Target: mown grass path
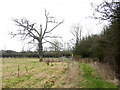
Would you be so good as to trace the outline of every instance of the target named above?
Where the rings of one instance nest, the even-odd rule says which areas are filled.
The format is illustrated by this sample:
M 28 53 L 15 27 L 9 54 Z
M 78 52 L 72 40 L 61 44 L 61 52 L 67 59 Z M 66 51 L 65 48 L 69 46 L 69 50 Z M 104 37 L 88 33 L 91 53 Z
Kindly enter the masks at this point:
M 3 59 L 2 60 L 2 75 L 3 73 L 2 82 L 2 87 L 5 88 L 117 88 L 116 86 L 106 81 L 99 76 L 99 74 L 96 74 L 95 70 L 93 68 L 86 64 L 78 62 L 75 62 L 74 65 L 70 62 L 67 61 L 63 62 L 55 62 L 49 65 L 48 65 L 44 62 L 38 62 L 38 59 L 26 58 L 5 58 Z M 18 75 L 18 64 L 19 66 L 19 78 Z

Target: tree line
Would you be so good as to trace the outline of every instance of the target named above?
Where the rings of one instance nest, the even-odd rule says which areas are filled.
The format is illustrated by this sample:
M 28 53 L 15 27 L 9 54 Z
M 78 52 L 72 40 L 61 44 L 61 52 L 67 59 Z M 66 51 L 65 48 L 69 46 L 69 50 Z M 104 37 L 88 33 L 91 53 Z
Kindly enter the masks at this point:
M 7 51 L 2 51 L 2 57 L 5 58 L 39 58 L 39 53 L 36 51 L 24 51 L 18 52 L 10 50 L 5 50 Z M 71 53 L 70 53 L 67 51 L 61 51 L 57 52 L 51 51 L 44 51 L 43 53 L 43 57 L 46 58 L 58 58 L 64 56 L 68 58 L 69 57 L 71 57 Z

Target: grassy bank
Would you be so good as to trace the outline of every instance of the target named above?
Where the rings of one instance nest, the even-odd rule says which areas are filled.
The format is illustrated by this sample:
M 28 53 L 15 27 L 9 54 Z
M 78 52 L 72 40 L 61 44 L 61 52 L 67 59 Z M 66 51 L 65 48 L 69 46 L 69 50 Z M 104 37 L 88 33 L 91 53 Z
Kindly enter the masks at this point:
M 100 78 L 99 73 L 95 73 L 97 72 L 91 67 L 87 64 L 81 63 L 80 62 L 81 69 L 81 73 L 82 79 L 80 85 L 81 86 L 84 88 L 87 88 L 85 87 L 90 88 L 118 88 L 116 86 L 106 81 L 101 77 Z

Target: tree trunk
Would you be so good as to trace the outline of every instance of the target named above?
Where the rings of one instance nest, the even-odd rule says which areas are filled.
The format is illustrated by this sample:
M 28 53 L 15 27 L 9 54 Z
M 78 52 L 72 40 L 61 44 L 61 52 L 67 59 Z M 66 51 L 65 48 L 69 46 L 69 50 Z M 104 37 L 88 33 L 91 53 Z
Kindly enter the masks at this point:
M 43 60 L 43 54 L 42 50 L 43 52 L 42 42 L 41 42 L 38 44 L 39 48 L 39 62 L 42 62 Z

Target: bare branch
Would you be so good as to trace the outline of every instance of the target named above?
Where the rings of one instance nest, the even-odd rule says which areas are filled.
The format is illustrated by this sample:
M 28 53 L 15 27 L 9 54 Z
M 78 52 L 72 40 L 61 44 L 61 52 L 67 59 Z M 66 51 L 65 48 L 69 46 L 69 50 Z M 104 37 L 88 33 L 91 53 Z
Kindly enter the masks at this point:
M 43 43 L 49 43 L 55 46 L 56 47 L 58 47 L 55 43 L 49 41 L 45 39 L 43 40 L 47 41 Z M 61 49 L 63 48 L 61 48 L 59 47 Z
M 33 29 L 39 36 L 39 32 L 34 28 Z
M 120 12 L 117 12 L 116 8 L 117 8 L 120 3 L 120 2 L 116 2 L 112 1 L 108 2 L 109 1 L 106 1 L 102 2 L 102 3 L 98 5 L 94 5 L 93 7 L 93 3 L 92 6 L 94 9 L 95 7 L 95 11 L 97 12 L 93 13 L 93 15 L 95 19 L 106 20 L 111 21 L 111 20 L 120 18 L 119 15 L 116 15 L 120 13 Z M 102 15 L 101 16 L 97 16 L 96 14 L 98 13 Z M 118 9 L 118 11 L 119 11 L 119 10 Z
M 64 22 L 64 20 L 60 22 L 50 30 L 44 33 L 50 33 L 51 32 L 57 27 Z
M 17 34 L 16 34 L 12 32 L 8 33 L 13 37 L 10 38 L 14 38 Z
M 48 23 L 48 18 L 49 12 L 48 15 L 45 9 L 45 13 L 46 23 L 44 33 L 43 32 L 42 38 L 42 40 L 44 36 L 47 29 Z
M 36 44 L 34 44 L 33 47 L 30 48 L 29 50 L 30 50 L 36 46 Z
M 43 38 L 61 38 L 63 37 L 57 36 L 46 36 Z
M 71 33 L 72 33 L 75 38 L 76 36 L 76 35 L 72 30 Z
M 29 21 L 25 19 L 21 19 L 21 22 L 17 19 L 12 20 L 17 23 L 15 24 L 18 26 L 23 27 L 23 30 L 19 30 L 18 33 L 14 34 L 17 35 L 22 35 L 23 37 L 23 34 L 26 38 L 29 34 L 29 36 L 34 38 L 35 39 L 40 39 L 31 31 L 34 31 L 39 35 L 38 31 L 34 28 L 35 23 L 31 24 L 29 24 Z M 24 37 L 24 39 L 25 39 L 25 38 Z
M 78 24 L 74 25 L 73 24 L 71 31 L 72 35 L 75 37 L 76 43 L 77 44 L 80 42 L 81 38 L 81 36 L 82 26 Z

